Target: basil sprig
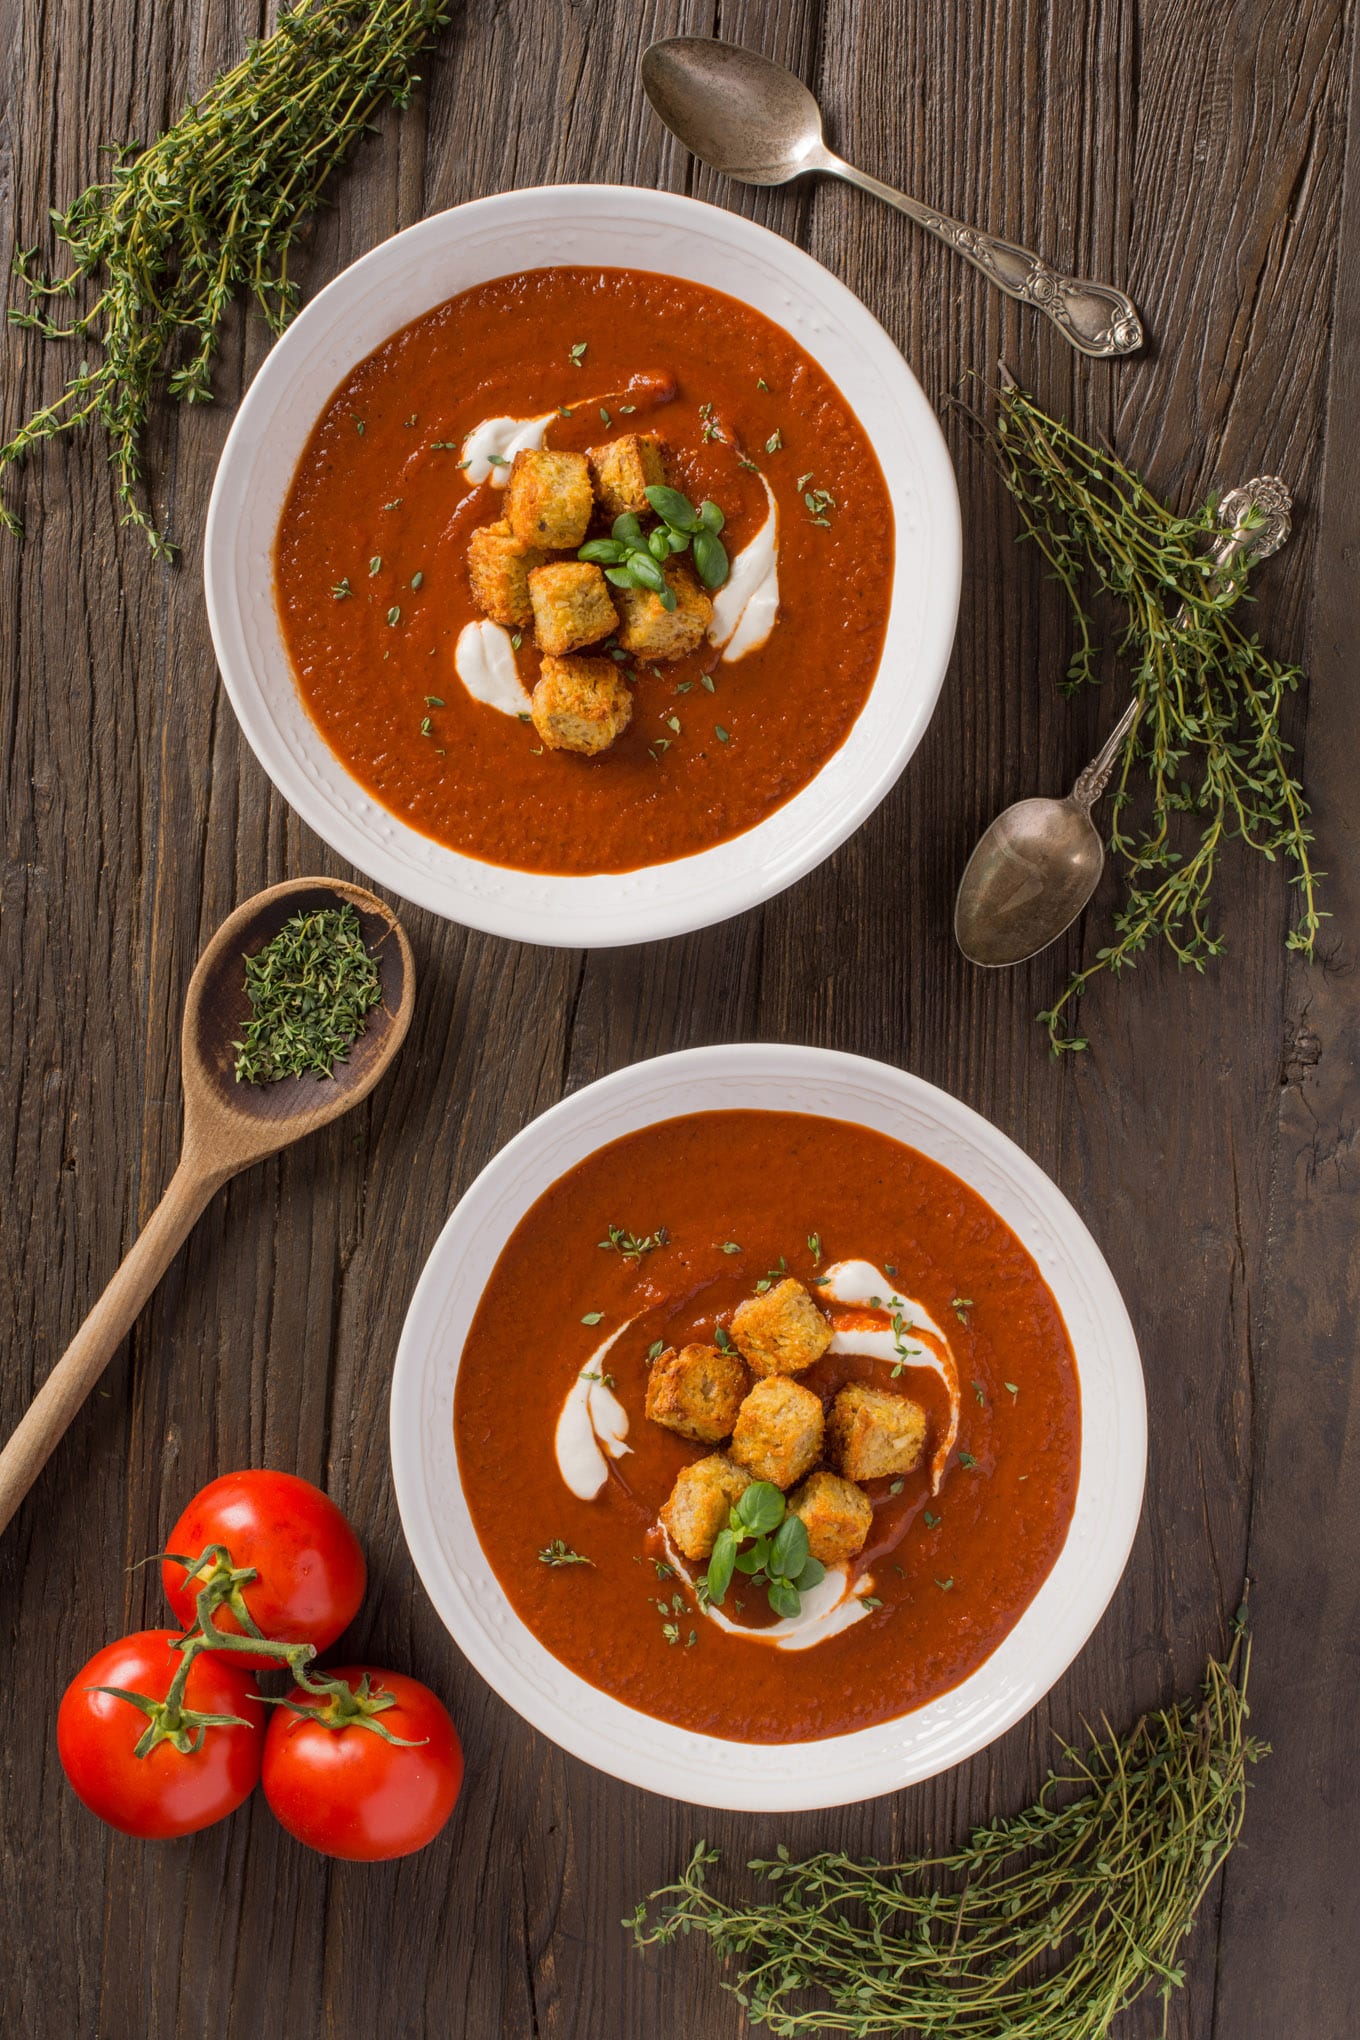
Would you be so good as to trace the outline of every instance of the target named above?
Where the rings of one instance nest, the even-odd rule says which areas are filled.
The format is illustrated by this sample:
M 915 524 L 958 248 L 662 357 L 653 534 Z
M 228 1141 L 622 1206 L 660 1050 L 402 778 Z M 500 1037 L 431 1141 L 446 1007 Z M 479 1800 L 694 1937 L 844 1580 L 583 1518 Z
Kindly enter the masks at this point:
M 701 1599 L 720 1606 L 737 1571 L 748 1576 L 754 1585 L 765 1585 L 770 1608 L 780 1617 L 794 1619 L 801 1613 L 801 1594 L 818 1585 L 825 1576 L 825 1567 L 810 1555 L 806 1528 L 799 1517 L 788 1513 L 784 1495 L 770 1482 L 754 1482 L 743 1493 L 729 1514 L 729 1523 L 716 1538 L 706 1574 L 698 1582 Z
M 590 540 L 579 549 L 578 559 L 604 566 L 607 580 L 620 587 L 645 588 L 655 593 L 667 611 L 676 609 L 676 595 L 666 582 L 662 565 L 673 556 L 691 549 L 695 570 L 706 589 L 719 589 L 729 577 L 729 560 L 719 537 L 726 520 L 718 504 L 707 499 L 697 509 L 681 492 L 661 485 L 647 486 L 645 496 L 661 521 L 649 534 L 644 532 L 637 513 L 626 512 L 613 522 L 610 538 Z

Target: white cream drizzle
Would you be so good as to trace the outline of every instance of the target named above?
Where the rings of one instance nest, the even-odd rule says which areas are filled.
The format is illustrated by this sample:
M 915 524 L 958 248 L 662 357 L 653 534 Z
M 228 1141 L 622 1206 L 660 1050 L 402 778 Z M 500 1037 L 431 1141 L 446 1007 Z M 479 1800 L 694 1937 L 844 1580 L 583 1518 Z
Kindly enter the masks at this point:
M 505 488 L 509 478 L 510 466 L 516 453 L 523 450 L 540 448 L 547 428 L 559 414 L 555 411 L 533 418 L 495 417 L 483 420 L 466 435 L 462 445 L 460 463 L 470 484 L 479 485 L 489 480 L 494 488 Z
M 509 633 L 500 625 L 484 618 L 468 623 L 460 633 L 455 647 L 454 664 L 458 678 L 470 696 L 490 707 L 516 717 L 529 713 L 530 697 L 520 678 Z
M 751 1643 L 788 1651 L 803 1651 L 822 1643 L 844 1631 L 873 1611 L 862 1603 L 873 1592 L 873 1576 L 863 1573 L 851 1583 L 846 1563 L 829 1567 L 821 1583 L 802 1594 L 800 1614 L 759 1629 L 748 1628 L 732 1621 L 721 1608 L 699 1602 L 701 1612 L 725 1633 Z M 662 1525 L 662 1536 L 668 1562 L 693 1590 L 694 1578 Z
M 555 1435 L 555 1453 L 561 1477 L 571 1492 L 582 1500 L 593 1500 L 609 1478 L 605 1452 L 616 1459 L 633 1450 L 625 1441 L 629 1425 L 627 1412 L 602 1378 L 604 1359 L 632 1321 L 628 1320 L 599 1345 L 570 1388 L 561 1407 Z
M 711 641 L 722 648 L 722 663 L 733 662 L 760 648 L 768 640 L 777 619 L 779 606 L 778 567 L 778 510 L 773 492 L 762 474 L 768 505 L 767 518 L 748 544 L 732 560 L 728 580 L 713 598 L 714 615 L 707 634 Z
M 864 1260 L 845 1260 L 830 1265 L 813 1291 L 823 1302 L 901 1316 L 904 1326 L 901 1343 L 906 1352 L 905 1367 L 929 1367 L 944 1379 L 950 1395 L 950 1421 L 930 1463 L 932 1496 L 937 1493 L 959 1429 L 960 1399 L 958 1370 L 948 1338 L 921 1303 L 903 1296 L 880 1269 Z M 861 1354 L 896 1366 L 902 1359 L 897 1334 L 890 1325 L 836 1324 L 834 1311 L 831 1351 L 844 1354 Z M 938 1351 L 910 1335 L 924 1331 L 943 1351 Z

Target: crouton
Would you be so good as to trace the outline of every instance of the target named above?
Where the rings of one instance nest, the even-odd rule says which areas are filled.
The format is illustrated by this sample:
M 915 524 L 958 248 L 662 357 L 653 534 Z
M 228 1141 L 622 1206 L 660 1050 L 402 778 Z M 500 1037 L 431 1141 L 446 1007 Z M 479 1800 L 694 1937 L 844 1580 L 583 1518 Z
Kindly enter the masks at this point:
M 593 754 L 607 749 L 630 723 L 633 710 L 632 696 L 612 659 L 550 656 L 542 660 L 540 677 L 531 697 L 531 720 L 546 748 Z
M 820 1399 L 809 1390 L 781 1375 L 758 1380 L 741 1404 L 734 1427 L 730 1455 L 757 1480 L 768 1481 L 786 1490 L 800 1480 L 821 1454 L 825 1419 Z
M 556 656 L 596 642 L 616 631 L 618 618 L 601 567 L 573 560 L 536 566 L 528 578 L 536 642 L 541 651 Z
M 513 536 L 508 522 L 502 521 L 473 530 L 468 545 L 468 569 L 473 598 L 478 608 L 492 621 L 507 626 L 525 626 L 533 620 L 528 575 L 543 563 L 545 556 L 541 550 L 523 544 Z
M 646 487 L 665 485 L 666 475 L 660 441 L 655 436 L 628 434 L 587 452 L 595 494 L 601 507 L 611 520 L 625 513 L 644 515 L 651 509 L 645 494 Z
M 699 1442 L 715 1443 L 731 1435 L 738 1410 L 751 1384 L 745 1368 L 735 1354 L 710 1345 L 692 1344 L 665 1350 L 651 1366 L 644 1413 L 651 1420 Z
M 827 1456 L 847 1479 L 857 1480 L 910 1473 L 921 1461 L 926 1435 L 926 1417 L 920 1406 L 906 1397 L 884 1391 L 863 1383 L 851 1383 L 842 1388 L 834 1398 L 827 1426 Z
M 667 610 L 656 592 L 643 588 L 619 588 L 616 595 L 621 619 L 619 645 L 636 657 L 653 661 L 680 658 L 697 647 L 713 619 L 713 603 L 687 566 L 672 564 L 665 569 L 666 582 L 676 597 L 675 609 Z
M 524 448 L 514 456 L 507 488 L 505 514 L 515 537 L 524 543 L 552 550 L 576 549 L 584 540 L 594 506 L 588 462 L 583 454 Z
M 874 1515 L 868 1496 L 852 1482 L 823 1469 L 812 1474 L 788 1500 L 788 1513 L 800 1517 L 807 1533 L 810 1554 L 824 1565 L 831 1565 L 853 1558 L 863 1549 Z
M 823 1355 L 830 1343 L 833 1329 L 802 1284 L 789 1277 L 769 1290 L 742 1303 L 732 1317 L 731 1337 L 756 1377 L 800 1373 Z
M 687 1559 L 697 1560 L 709 1557 L 718 1534 L 728 1525 L 731 1508 L 751 1482 L 751 1476 L 722 1454 L 715 1454 L 683 1467 L 668 1499 L 660 1511 L 660 1518 L 674 1543 Z

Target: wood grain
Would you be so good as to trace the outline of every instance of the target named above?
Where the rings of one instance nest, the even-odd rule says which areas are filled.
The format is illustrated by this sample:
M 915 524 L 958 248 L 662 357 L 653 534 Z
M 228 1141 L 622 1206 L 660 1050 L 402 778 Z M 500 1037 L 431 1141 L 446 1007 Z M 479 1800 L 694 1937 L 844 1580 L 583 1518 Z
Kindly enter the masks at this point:
M 0 1547 L 0 2031 L 119 2040 L 388 2032 L 453 2040 L 727 2040 L 747 2029 L 704 1949 L 635 1957 L 616 1922 L 705 1832 L 736 1866 L 777 1839 L 885 1854 L 946 1841 L 970 1820 L 1032 1798 L 1058 1732 L 1104 1710 L 1119 1721 L 1193 1683 L 1250 1566 L 1255 1582 L 1257 1728 L 1277 1749 L 1252 1798 L 1248 1844 L 1207 1904 L 1169 2020 L 1174 2040 L 1333 2039 L 1360 2023 L 1353 1734 L 1360 1534 L 1351 1356 L 1356 1303 L 1357 733 L 1349 702 L 1360 420 L 1360 209 L 1351 11 L 1340 1 L 1093 0 L 1079 9 L 1030 0 L 465 0 L 410 112 L 366 143 L 306 245 L 304 290 L 424 212 L 512 185 L 611 178 L 693 192 L 797 239 L 865 298 L 944 412 L 964 500 L 965 586 L 957 647 L 938 713 L 904 781 L 849 844 L 789 894 L 725 926 L 652 948 L 582 955 L 514 947 L 408 912 L 422 994 L 391 1080 L 344 1122 L 229 1187 L 211 1208 Z M 910 1794 L 785 1822 L 700 1814 L 605 1781 L 529 1732 L 463 1664 L 414 1581 L 391 1498 L 385 1390 L 406 1301 L 449 1205 L 508 1136 L 563 1093 L 641 1055 L 739 1037 L 818 1041 L 907 1065 L 988 1113 L 1051 1171 L 1094 1229 L 1129 1299 L 1144 1351 L 1152 1423 L 1149 1499 L 1128 1575 L 1096 1637 L 1042 1708 L 979 1759 Z M 213 463 L 266 336 L 245 317 L 232 325 L 211 409 L 157 415 L 153 490 L 185 553 L 167 570 L 120 528 L 98 441 L 49 448 L 20 483 L 28 540 L 0 545 L 4 804 L 0 1114 L 11 1162 L 0 1195 L 0 1431 L 13 1425 L 168 1181 L 179 1139 L 179 1013 L 195 956 L 230 908 L 274 878 L 342 868 L 271 792 L 218 688 L 197 567 Z M 1321 966 L 1287 968 L 1281 875 L 1238 856 L 1223 873 L 1228 955 L 1202 980 L 1156 959 L 1086 1002 L 1089 1056 L 1051 1065 L 1032 1015 L 1107 929 L 1112 893 L 1058 951 L 1010 974 L 973 973 L 948 933 L 953 886 L 977 829 L 1011 797 L 1068 783 L 1118 709 L 1110 689 L 1065 703 L 1066 620 L 950 395 L 1001 356 L 1053 407 L 1116 440 L 1178 502 L 1273 467 L 1296 487 L 1296 537 L 1260 579 L 1262 632 L 1314 671 L 1296 712 L 1333 914 Z M 469 1754 L 468 1786 L 447 1837 L 416 1860 L 369 1870 L 305 1857 L 257 1804 L 216 1832 L 154 1849 L 103 1833 L 62 1786 L 49 1724 L 64 1683 L 107 1637 L 161 1617 L 152 1575 L 126 1569 L 158 1545 L 196 1484 L 240 1463 L 275 1463 L 323 1482 L 359 1524 L 374 1581 L 354 1648 L 426 1676 L 452 1704 Z M 1093 365 L 886 209 L 831 185 L 757 194 L 710 177 L 658 130 L 635 85 L 640 48 L 677 28 L 727 35 L 792 63 L 823 97 L 833 146 L 924 198 L 1132 290 L 1154 337 L 1140 361 Z M 154 131 L 265 23 L 256 4 L 6 0 L 0 145 L 0 262 L 96 171 L 101 141 Z M 3 416 L 10 427 L 60 383 L 59 352 L 7 332 Z M 1127 2040 L 1161 2031 L 1151 2003 L 1119 2023 Z

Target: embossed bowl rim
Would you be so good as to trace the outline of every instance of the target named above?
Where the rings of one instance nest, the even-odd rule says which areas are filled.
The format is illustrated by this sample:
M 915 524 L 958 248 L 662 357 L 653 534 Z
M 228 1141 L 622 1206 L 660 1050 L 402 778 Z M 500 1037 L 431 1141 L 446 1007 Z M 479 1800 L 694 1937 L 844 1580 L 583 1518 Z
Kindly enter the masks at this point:
M 407 1544 L 434 1606 L 462 1651 L 493 1688 L 534 1727 L 585 1761 L 620 1779 L 690 1803 L 756 1811 L 790 1811 L 854 1802 L 919 1782 L 977 1753 L 1037 1705 L 1086 1642 L 1121 1578 L 1139 1518 L 1146 1462 L 1146 1414 L 1142 1373 L 1131 1322 L 1111 1272 L 1078 1215 L 1044 1171 L 996 1127 L 953 1097 L 909 1073 L 859 1057 L 812 1047 L 747 1044 L 694 1049 L 631 1065 L 584 1088 L 529 1123 L 482 1171 L 447 1220 L 420 1278 L 402 1331 L 391 1393 L 390 1432 L 395 1489 Z M 1080 1379 L 1082 1460 L 1073 1520 L 1061 1554 L 1031 1605 L 989 1658 L 954 1690 L 895 1720 L 825 1740 L 778 1746 L 730 1742 L 660 1722 L 592 1687 L 552 1656 L 508 1605 L 479 1544 L 460 1483 L 452 1427 L 454 1385 L 467 1328 L 506 1240 L 528 1207 L 567 1170 L 604 1144 L 660 1120 L 697 1111 L 752 1108 L 800 1111 L 869 1125 L 920 1150 L 955 1173 L 996 1210 L 1029 1250 L 1059 1304 L 1073 1344 Z
M 934 710 L 953 643 L 961 569 L 959 507 L 951 463 L 935 414 L 899 351 L 859 299 L 802 249 L 742 217 L 682 196 L 619 186 L 585 185 L 511 191 L 439 213 L 392 237 L 344 270 L 299 315 L 268 355 L 239 409 L 217 469 L 207 520 L 204 560 L 207 607 L 219 667 L 245 736 L 274 785 L 311 828 L 362 872 L 407 900 L 470 926 L 514 939 L 571 947 L 619 945 L 671 936 L 722 920 L 781 891 L 829 855 L 885 797 L 915 750 Z M 288 487 L 316 418 L 345 375 L 393 333 L 454 294 L 508 272 L 574 263 L 651 270 L 695 280 L 739 298 L 773 319 L 824 366 L 872 433 L 893 503 L 898 539 L 884 650 L 871 695 L 846 741 L 805 789 L 746 835 L 697 854 L 622 874 L 559 878 L 504 869 L 441 846 L 370 797 L 331 750 L 302 705 L 278 622 L 273 589 L 272 547 Z M 739 727 L 739 663 L 725 689 Z

